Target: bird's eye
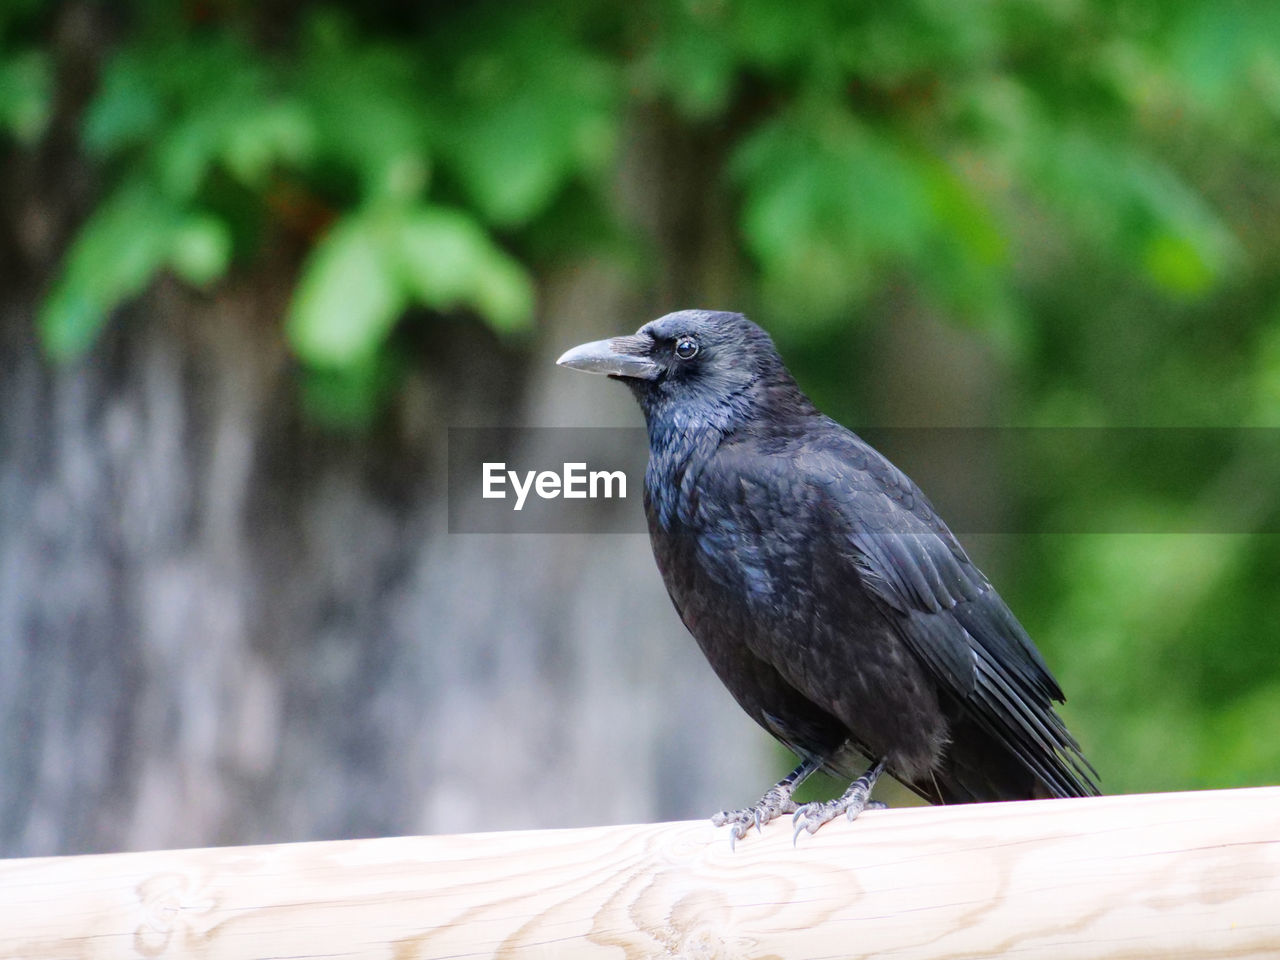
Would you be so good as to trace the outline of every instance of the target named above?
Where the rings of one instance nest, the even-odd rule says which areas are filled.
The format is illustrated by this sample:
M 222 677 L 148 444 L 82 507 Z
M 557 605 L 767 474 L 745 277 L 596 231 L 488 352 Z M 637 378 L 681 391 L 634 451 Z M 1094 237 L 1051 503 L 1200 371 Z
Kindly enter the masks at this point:
M 699 344 L 693 337 L 681 337 L 676 342 L 674 350 L 677 357 L 682 360 L 689 360 L 696 356 L 699 350 Z

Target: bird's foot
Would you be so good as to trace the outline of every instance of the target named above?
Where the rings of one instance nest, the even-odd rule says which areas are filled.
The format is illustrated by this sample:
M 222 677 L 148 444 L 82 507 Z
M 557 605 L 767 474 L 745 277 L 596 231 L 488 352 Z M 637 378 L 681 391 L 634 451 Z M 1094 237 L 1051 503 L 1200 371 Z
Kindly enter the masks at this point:
M 803 831 L 812 835 L 823 825 L 838 817 L 843 811 L 852 822 L 864 809 L 885 809 L 887 805 L 880 801 L 865 801 L 859 804 L 847 802 L 842 798 L 830 801 L 806 803 L 797 809 L 793 817 L 794 830 L 793 845 Z
M 797 809 L 797 805 L 791 798 L 791 791 L 780 783 L 772 788 L 753 806 L 741 809 L 721 811 L 710 818 L 714 826 L 729 826 L 731 850 L 735 845 L 737 840 L 742 839 L 754 824 L 759 832 L 764 825 L 786 813 L 794 813 Z
M 832 801 L 806 803 L 796 808 L 793 818 L 793 846 L 801 833 L 813 834 L 824 825 L 844 813 L 851 822 L 867 809 L 884 809 L 886 804 L 870 799 L 870 793 L 884 765 L 882 761 L 855 781 L 842 796 Z

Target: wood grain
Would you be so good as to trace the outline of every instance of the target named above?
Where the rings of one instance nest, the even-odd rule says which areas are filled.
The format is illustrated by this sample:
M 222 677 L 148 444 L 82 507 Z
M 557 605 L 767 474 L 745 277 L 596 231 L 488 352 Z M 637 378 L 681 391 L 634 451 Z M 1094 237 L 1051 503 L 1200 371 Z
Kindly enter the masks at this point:
M 838 820 L 792 848 L 789 827 L 780 821 L 730 848 L 725 834 L 704 822 L 331 842 L 0 861 L 0 957 L 26 960 L 121 958 L 385 958 L 389 960 L 490 957 L 909 958 L 1272 958 L 1280 956 L 1280 787 L 1239 790 L 866 812 L 856 824 Z

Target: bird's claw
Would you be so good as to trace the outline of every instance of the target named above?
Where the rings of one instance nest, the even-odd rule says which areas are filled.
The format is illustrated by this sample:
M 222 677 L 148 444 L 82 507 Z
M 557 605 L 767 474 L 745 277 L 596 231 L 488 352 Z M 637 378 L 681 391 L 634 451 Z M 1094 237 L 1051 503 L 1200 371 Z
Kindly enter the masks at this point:
M 849 821 L 855 820 L 865 809 L 885 809 L 885 803 L 868 799 L 869 789 L 858 790 L 855 782 L 855 788 L 839 798 L 831 801 L 806 803 L 797 808 L 792 819 L 794 828 L 793 837 L 793 847 L 797 844 L 799 836 L 803 833 L 813 834 L 824 825 L 845 812 Z
M 722 811 L 715 814 L 711 817 L 712 824 L 717 827 L 729 826 L 729 837 L 731 850 L 735 849 L 737 840 L 745 836 L 754 822 L 754 812 L 751 808 L 742 810 Z
M 715 827 L 730 826 L 730 842 L 731 848 L 748 833 L 752 825 L 761 833 L 764 825 L 784 814 L 793 812 L 797 807 L 789 796 L 776 788 L 771 790 L 756 804 L 751 807 L 718 812 L 710 818 Z
M 812 835 L 823 825 L 838 816 L 841 811 L 839 807 L 840 801 L 806 803 L 798 808 L 793 815 L 792 822 L 794 828 L 793 835 L 793 847 L 797 844 L 801 833 L 806 832 Z

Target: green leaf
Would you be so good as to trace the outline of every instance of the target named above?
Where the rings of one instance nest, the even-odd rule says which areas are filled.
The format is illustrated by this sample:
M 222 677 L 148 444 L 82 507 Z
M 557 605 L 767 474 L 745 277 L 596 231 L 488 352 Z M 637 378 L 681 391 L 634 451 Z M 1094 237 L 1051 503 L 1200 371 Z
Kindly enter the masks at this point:
M 692 119 L 707 119 L 724 109 L 733 90 L 736 74 L 733 52 L 722 28 L 715 27 L 708 29 L 699 24 L 680 22 L 678 28 L 668 27 L 642 66 L 648 84 L 671 99 L 681 112 Z
M 131 145 L 144 142 L 158 131 L 163 118 L 161 93 L 146 66 L 145 58 L 138 51 L 124 51 L 111 58 L 104 67 L 99 90 L 87 108 L 82 123 L 82 135 L 86 148 L 92 153 L 102 156 L 110 156 Z
M 320 366 L 342 366 L 366 360 L 378 349 L 406 304 L 405 292 L 395 262 L 395 251 L 376 217 L 354 213 L 338 221 L 314 249 L 304 265 L 289 312 L 287 332 L 294 349 L 305 362 Z
M 531 322 L 535 304 L 533 285 L 525 269 L 514 260 L 496 249 L 477 264 L 477 285 L 473 298 L 476 308 L 489 325 L 502 332 L 509 332 L 528 327 Z
M 27 145 L 35 143 L 42 136 L 50 118 L 52 109 L 52 73 L 48 54 L 40 50 L 29 50 L 0 60 L 0 131 L 7 130 L 21 143 Z
M 282 99 L 257 105 L 237 122 L 230 123 L 222 136 L 219 154 L 231 174 L 247 186 L 259 185 L 274 164 L 301 165 L 313 154 L 315 133 L 309 114 L 298 102 Z
M 232 251 L 232 238 L 229 228 L 223 220 L 209 215 L 195 215 L 188 218 L 175 229 L 171 245 L 170 262 L 179 276 L 193 285 L 204 286 L 221 277 L 227 271 Z
M 452 95 L 440 102 L 439 113 L 447 119 L 438 132 L 452 172 L 465 187 L 471 200 L 489 221 L 508 227 L 523 225 L 548 208 L 560 190 L 577 175 L 602 173 L 613 154 L 618 125 L 618 72 L 547 17 L 546 10 L 526 9 L 526 16 L 505 17 L 498 36 L 492 38 L 492 17 L 483 21 L 484 40 L 462 54 L 452 72 Z
M 935 228 L 934 187 L 926 167 L 896 143 L 859 122 L 840 106 L 824 104 L 793 111 L 768 123 L 742 143 L 732 162 L 732 173 L 744 189 L 742 228 L 751 251 L 760 261 L 772 299 L 797 303 L 818 319 L 829 318 L 845 310 L 868 289 L 866 281 L 883 262 L 923 257 Z
M 401 275 L 408 289 L 419 302 L 443 311 L 464 304 L 474 306 L 491 325 L 500 330 L 510 330 L 527 325 L 532 317 L 534 296 L 531 283 L 524 269 L 513 259 L 498 248 L 474 219 L 460 212 L 437 207 L 422 207 L 408 213 L 400 223 L 397 235 Z
M 90 347 L 106 322 L 107 310 L 90 289 L 82 285 L 68 284 L 65 280 L 57 283 L 42 305 L 38 321 L 42 344 L 50 356 L 59 361 L 74 359 Z
M 207 113 L 197 112 L 172 125 L 157 146 L 155 153 L 158 170 L 158 182 L 166 194 L 179 200 L 190 201 L 200 189 L 219 148 L 218 133 L 214 119 Z
M 1195 98 L 1215 112 L 1227 113 L 1238 108 L 1230 102 L 1233 95 L 1251 95 L 1250 84 L 1261 63 L 1275 61 L 1276 42 L 1280 40 L 1280 21 L 1272 4 L 1173 4 L 1175 12 L 1170 37 L 1170 60 L 1179 84 L 1185 86 Z
M 1083 127 L 1044 127 L 1023 160 L 1027 180 L 1080 234 L 1084 242 L 1109 246 L 1126 261 L 1143 265 L 1147 278 L 1167 293 L 1182 297 L 1203 294 L 1220 281 L 1240 256 L 1240 246 L 1231 231 L 1201 196 L 1161 161 L 1130 144 L 1112 142 Z
M 410 300 L 440 311 L 473 306 L 495 329 L 510 330 L 528 324 L 533 310 L 533 287 L 521 265 L 498 248 L 474 219 L 454 209 L 418 206 L 407 209 L 391 206 L 367 210 L 340 220 L 307 259 L 289 314 L 289 337 L 299 355 L 310 364 L 333 367 L 366 362 L 378 349 Z
M 311 113 L 262 59 L 231 34 L 201 33 L 162 41 L 139 42 L 115 55 L 105 66 L 102 86 L 88 107 L 82 131 L 88 149 L 104 157 L 132 151 L 169 196 L 188 201 L 201 190 L 211 169 L 217 164 L 246 186 L 259 186 L 274 164 L 302 165 L 311 159 L 316 134 Z
M 1215 265 L 1211 264 L 1205 254 L 1189 237 L 1164 231 L 1155 234 L 1147 242 L 1144 253 L 1144 265 L 1152 280 L 1169 292 L 1186 296 L 1194 296 L 1206 292 L 1214 283 L 1217 272 Z
M 180 218 L 179 211 L 145 182 L 132 182 L 117 190 L 98 208 L 77 234 L 39 318 L 42 338 L 51 355 L 61 359 L 73 357 L 91 344 L 108 313 L 125 300 L 139 294 L 169 259 L 172 241 Z
M 295 87 L 315 128 L 314 153 L 324 162 L 357 176 L 361 201 L 392 200 L 403 202 L 414 199 L 425 185 L 429 169 L 429 113 L 423 103 L 421 60 L 406 47 L 375 43 L 358 37 L 348 19 L 326 8 L 309 17 Z
M 477 260 L 487 255 L 488 238 L 473 219 L 457 211 L 423 207 L 408 213 L 399 224 L 397 236 L 401 276 L 415 298 L 425 305 L 442 310 L 452 308 L 464 300 L 474 291 Z

